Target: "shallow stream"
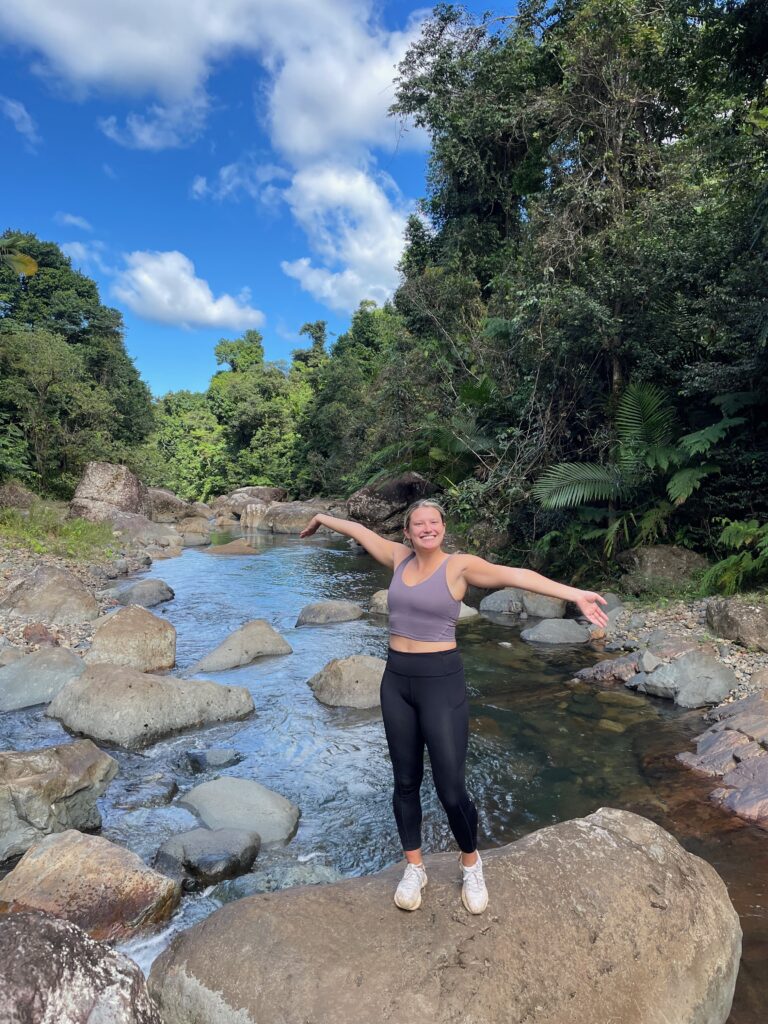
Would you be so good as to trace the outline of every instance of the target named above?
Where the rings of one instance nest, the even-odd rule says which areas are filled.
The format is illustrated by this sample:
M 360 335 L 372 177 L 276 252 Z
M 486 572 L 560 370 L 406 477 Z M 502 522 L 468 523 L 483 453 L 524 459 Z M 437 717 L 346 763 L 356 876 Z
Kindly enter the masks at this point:
M 316 700 L 305 682 L 332 658 L 362 653 L 386 657 L 386 621 L 365 618 L 344 624 L 293 628 L 301 607 L 313 601 L 342 598 L 366 603 L 373 592 L 388 585 L 388 572 L 343 541 L 254 535 L 254 556 L 224 556 L 188 548 L 180 558 L 155 562 L 146 575 L 164 579 L 175 591 L 176 599 L 154 609 L 177 627 L 177 668 L 183 671 L 247 620 L 263 617 L 288 639 L 294 652 L 208 678 L 250 688 L 257 710 L 253 718 L 175 737 L 137 755 L 113 750 L 122 770 L 101 802 L 104 836 L 131 848 L 149 862 L 164 838 L 198 824 L 192 814 L 177 806 L 132 806 L 144 800 L 148 777 L 174 778 L 182 791 L 218 774 L 193 775 L 183 752 L 217 746 L 235 746 L 243 760 L 220 773 L 254 779 L 286 796 L 302 809 L 298 834 L 283 852 L 262 851 L 256 865 L 276 884 L 299 863 L 348 875 L 373 873 L 400 857 L 391 807 L 391 771 L 379 712 L 327 708 Z M 458 626 L 472 704 L 467 783 L 480 812 L 480 848 L 507 843 L 545 825 L 590 813 L 604 804 L 636 811 L 666 827 L 685 847 L 712 863 L 726 882 L 744 928 L 744 956 L 730 1024 L 763 1024 L 768 1006 L 768 835 L 713 807 L 706 798 L 712 786 L 676 764 L 673 758 L 701 728 L 701 712 L 684 712 L 654 698 L 624 704 L 625 693 L 575 692 L 564 683 L 600 655 L 580 647 L 534 647 L 519 640 L 519 626 L 480 617 Z M 121 946 L 146 969 L 176 931 L 204 917 L 242 889 L 227 886 L 185 898 L 165 931 Z M 39 708 L 0 716 L 0 749 L 26 749 L 67 741 L 67 734 Z M 425 851 L 454 848 L 451 836 L 427 774 L 423 790 Z

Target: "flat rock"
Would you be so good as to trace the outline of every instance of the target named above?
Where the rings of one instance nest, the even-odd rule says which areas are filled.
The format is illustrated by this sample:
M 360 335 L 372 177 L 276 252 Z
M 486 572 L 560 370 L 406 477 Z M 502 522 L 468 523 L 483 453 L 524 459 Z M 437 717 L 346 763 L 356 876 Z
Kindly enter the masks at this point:
M 364 611 L 359 604 L 342 600 L 329 600 L 310 604 L 301 609 L 295 626 L 335 623 L 355 620 L 363 617 Z
M 535 642 L 555 644 L 569 644 L 586 643 L 590 638 L 590 632 L 587 627 L 571 619 L 545 619 L 531 627 L 521 631 L 521 638 L 529 642 Z
M 753 757 L 741 762 L 724 776 L 721 789 L 712 794 L 714 800 L 740 817 L 768 830 L 768 751 L 761 756 Z
M 258 619 L 249 622 L 233 632 L 217 647 L 202 658 L 188 671 L 192 673 L 201 672 L 216 672 L 249 664 L 259 657 L 288 654 L 292 653 L 292 648 L 288 643 L 266 620 Z
M 0 602 L 0 607 L 16 616 L 65 625 L 72 625 L 96 619 L 99 613 L 98 603 L 89 591 L 73 573 L 41 564 L 28 576 L 12 581 Z
M 62 687 L 85 670 L 84 660 L 68 649 L 55 647 L 42 649 L 27 655 L 0 669 L 0 713 L 48 702 L 57 694 Z
M 184 794 L 178 801 L 179 805 L 193 811 L 208 829 L 232 828 L 258 832 L 263 843 L 286 842 L 296 833 L 300 810 L 284 797 L 254 781 L 231 777 L 222 777 L 215 780 L 203 783 Z
M 587 817 L 550 826 L 509 845 L 482 853 L 491 900 L 488 913 L 472 918 L 460 906 L 454 854 L 436 854 L 427 860 L 430 880 L 421 912 L 404 915 L 391 899 L 402 869 L 399 864 L 373 876 L 258 895 L 227 904 L 203 922 L 177 935 L 152 968 L 148 985 L 165 1023 L 254 1024 L 268 1021 L 375 1024 L 385 1021 L 498 1024 L 528 1020 L 543 1024 L 594 1024 L 599 1021 L 636 1021 L 645 1024 L 724 1024 L 730 1011 L 741 951 L 741 928 L 722 881 L 710 865 L 685 851 L 675 839 L 655 824 L 631 813 L 605 808 Z
M 707 624 L 711 632 L 716 636 L 735 641 L 745 647 L 768 651 L 768 604 L 748 601 L 742 598 L 712 598 L 707 602 L 706 611 Z
M 243 538 L 239 538 L 223 544 L 213 544 L 207 547 L 206 552 L 210 554 L 221 555 L 254 555 L 259 552 Z
M 326 664 L 322 670 L 308 680 L 308 684 L 318 700 L 327 705 L 360 708 L 371 708 L 380 706 L 380 686 L 386 663 L 381 659 L 367 655 L 355 655 L 347 658 L 333 660 Z
M 673 700 L 680 706 L 693 708 L 720 703 L 737 684 L 736 673 L 711 655 L 698 651 L 690 651 L 667 663 L 661 665 L 649 673 L 639 672 L 624 684 L 637 691 Z
M 300 861 L 294 856 L 289 856 L 278 849 L 273 848 L 257 860 L 255 867 L 248 873 L 218 885 L 211 895 L 216 899 L 227 902 L 265 892 L 274 892 L 291 887 L 325 884 L 339 881 L 343 876 L 335 869 L 315 859 Z
M 17 865 L 0 883 L 0 913 L 37 910 L 68 920 L 82 928 L 93 938 L 107 941 L 127 938 L 148 925 L 167 920 L 180 899 L 180 887 L 174 881 L 146 866 L 137 855 L 100 837 L 85 835 L 74 829 L 59 834 L 47 836 L 25 853 Z
M 148 578 L 125 584 L 111 591 L 111 596 L 123 606 L 134 605 L 149 608 L 173 599 L 175 594 L 172 588 L 162 580 L 157 578 Z
M 20 912 L 0 917 L 0 962 L 2 966 L 3 991 L 0 1012 L 3 1024 L 162 1024 L 158 1011 L 148 994 L 142 970 L 130 958 L 91 938 L 81 929 L 70 922 L 37 912 Z
M 613 685 L 624 684 L 638 672 L 638 655 L 630 654 L 622 657 L 604 660 L 580 670 L 576 673 L 575 678 L 585 682 L 607 685 Z
M 176 630 L 171 623 L 136 605 L 131 605 L 103 618 L 96 625 L 90 650 L 85 654 L 84 659 L 88 664 L 105 663 L 130 667 L 142 672 L 152 672 L 173 667 L 175 663 L 176 653 Z
M 260 849 L 261 839 L 257 832 L 239 829 L 216 829 L 198 828 L 171 837 L 162 844 L 153 862 L 158 870 L 184 883 L 184 889 L 215 884 L 250 871 Z
M 70 829 L 93 829 L 101 827 L 101 817 L 96 803 L 118 771 L 118 763 L 88 740 L 79 740 L 74 742 L 22 752 L 10 751 L 0 752 L 0 863 L 17 857 L 45 835 Z
M 49 716 L 57 719 L 72 732 L 86 735 L 98 741 L 136 750 L 182 730 L 245 717 L 254 711 L 253 699 L 247 689 L 207 681 L 146 674 L 124 666 L 100 664 L 89 666 L 84 673 L 61 690 L 46 711 Z

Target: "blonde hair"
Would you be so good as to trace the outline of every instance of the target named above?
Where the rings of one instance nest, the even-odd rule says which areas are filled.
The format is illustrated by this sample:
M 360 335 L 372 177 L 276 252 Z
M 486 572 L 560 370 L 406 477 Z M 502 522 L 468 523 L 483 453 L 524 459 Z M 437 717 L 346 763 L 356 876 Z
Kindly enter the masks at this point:
M 446 515 L 445 511 L 442 505 L 436 500 L 427 498 L 418 500 L 412 503 L 406 510 L 404 518 L 404 529 L 407 531 L 409 527 L 409 523 L 413 512 L 420 508 L 435 508 L 439 513 L 444 524 L 445 523 Z

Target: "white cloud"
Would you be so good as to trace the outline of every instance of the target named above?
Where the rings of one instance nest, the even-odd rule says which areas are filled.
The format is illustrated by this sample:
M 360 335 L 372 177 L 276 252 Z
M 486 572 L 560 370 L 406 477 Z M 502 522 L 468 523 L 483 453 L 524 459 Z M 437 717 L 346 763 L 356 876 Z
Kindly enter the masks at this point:
M 64 226 L 72 226 L 88 232 L 93 230 L 92 226 L 85 218 L 65 212 L 59 211 L 54 215 L 54 221 L 58 224 Z
M 318 300 L 334 309 L 352 311 L 363 299 L 370 298 L 380 303 L 390 296 L 398 281 L 396 266 L 402 251 L 404 231 L 408 210 L 390 178 L 382 177 L 377 181 L 363 170 L 329 164 L 307 167 L 297 173 L 285 195 L 295 217 L 307 233 L 310 245 L 321 261 L 321 266 L 314 265 L 308 256 L 281 263 L 282 269 Z
M 92 240 L 86 243 L 78 241 L 62 243 L 61 248 L 65 255 L 69 257 L 76 269 L 87 274 L 96 271 L 106 274 L 114 273 L 105 260 L 106 246 L 102 241 Z
M 127 267 L 118 274 L 112 286 L 112 293 L 138 316 L 151 321 L 183 327 L 212 327 L 239 330 L 260 326 L 264 320 L 263 312 L 249 306 L 250 294 L 246 288 L 235 297 L 226 293 L 215 299 L 207 281 L 196 276 L 193 262 L 179 251 L 155 252 L 135 251 L 125 256 Z
M 0 95 L 0 112 L 11 121 L 16 131 L 24 137 L 29 148 L 33 149 L 42 141 L 38 133 L 36 125 L 33 119 L 22 102 Z
M 210 197 L 217 200 L 238 199 L 244 195 L 256 200 L 270 201 L 271 193 L 268 187 L 272 182 L 289 180 L 291 176 L 290 172 L 272 163 L 261 163 L 251 156 L 245 156 L 240 160 L 221 167 L 214 181 L 209 183 L 206 177 L 199 175 L 194 178 L 190 187 L 190 193 L 195 200 Z
M 125 127 L 121 127 L 114 115 L 99 120 L 99 126 L 106 136 L 120 145 L 130 148 L 155 151 L 183 147 L 197 139 L 204 129 L 208 108 L 208 100 L 204 93 L 198 92 L 188 99 L 181 102 L 164 105 L 154 103 L 146 114 L 129 113 L 126 118 Z

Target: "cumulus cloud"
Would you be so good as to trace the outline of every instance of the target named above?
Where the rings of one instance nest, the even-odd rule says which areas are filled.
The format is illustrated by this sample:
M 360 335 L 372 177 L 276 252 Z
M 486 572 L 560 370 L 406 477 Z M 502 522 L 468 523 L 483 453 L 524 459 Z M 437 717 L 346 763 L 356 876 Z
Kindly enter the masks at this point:
M 17 132 L 24 137 L 29 148 L 34 149 L 41 141 L 35 122 L 22 102 L 0 95 L 0 112 L 10 120 Z
M 291 178 L 290 172 L 272 163 L 262 163 L 250 156 L 245 156 L 240 160 L 221 167 L 214 181 L 209 183 L 206 177 L 199 175 L 194 178 L 190 187 L 190 193 L 194 199 L 202 199 L 208 197 L 218 200 L 237 199 L 246 196 L 256 200 L 270 200 L 271 192 L 268 187 L 275 181 L 285 181 Z
M 58 211 L 54 216 L 55 221 L 58 225 L 75 227 L 88 232 L 93 230 L 91 225 L 85 218 L 72 214 L 61 211 Z
M 114 115 L 99 120 L 99 126 L 106 136 L 118 144 L 128 148 L 156 151 L 186 146 L 199 137 L 205 126 L 208 107 L 208 100 L 204 93 L 199 92 L 182 102 L 164 105 L 154 103 L 145 114 L 129 113 L 122 127 Z
M 94 271 L 110 274 L 112 270 L 106 261 L 106 245 L 102 242 L 95 239 L 86 243 L 78 241 L 62 243 L 60 248 L 70 259 L 75 267 L 82 272 L 90 273 Z
M 118 273 L 112 287 L 113 295 L 139 316 L 150 321 L 176 326 L 225 328 L 238 331 L 263 325 L 263 313 L 249 305 L 250 293 L 246 288 L 236 296 L 225 294 L 215 298 L 207 281 L 196 276 L 194 263 L 179 251 L 154 252 L 136 251 L 125 255 L 126 268 Z

